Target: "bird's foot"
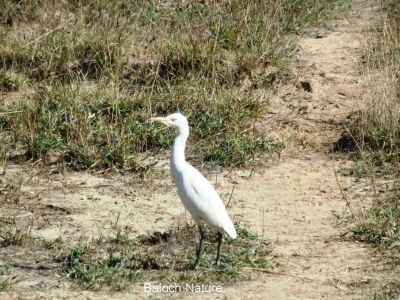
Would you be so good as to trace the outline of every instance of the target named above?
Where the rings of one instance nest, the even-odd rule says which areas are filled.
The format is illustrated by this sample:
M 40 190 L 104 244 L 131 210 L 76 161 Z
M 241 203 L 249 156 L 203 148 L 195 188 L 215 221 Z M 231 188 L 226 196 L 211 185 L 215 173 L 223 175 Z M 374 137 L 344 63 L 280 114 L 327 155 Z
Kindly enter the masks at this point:
M 194 264 L 192 269 L 195 270 L 198 266 L 200 263 L 200 259 L 196 259 L 196 262 Z
M 216 260 L 213 264 L 214 267 L 219 267 L 221 265 L 220 260 Z

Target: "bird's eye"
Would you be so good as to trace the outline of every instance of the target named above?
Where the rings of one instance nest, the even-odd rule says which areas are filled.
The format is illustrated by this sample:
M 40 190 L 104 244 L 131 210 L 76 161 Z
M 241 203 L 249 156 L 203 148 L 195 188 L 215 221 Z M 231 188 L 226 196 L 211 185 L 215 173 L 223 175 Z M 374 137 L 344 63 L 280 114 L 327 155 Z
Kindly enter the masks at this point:
M 171 121 L 175 122 L 176 120 L 176 118 L 171 118 Z

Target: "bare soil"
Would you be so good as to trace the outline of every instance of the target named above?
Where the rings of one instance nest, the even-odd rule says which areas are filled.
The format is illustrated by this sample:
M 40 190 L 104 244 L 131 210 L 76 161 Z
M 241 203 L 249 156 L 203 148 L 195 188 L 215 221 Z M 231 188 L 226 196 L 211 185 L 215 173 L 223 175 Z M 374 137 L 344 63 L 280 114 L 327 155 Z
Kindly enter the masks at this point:
M 290 133 L 291 141 L 279 161 L 265 162 L 262 167 L 208 175 L 224 199 L 228 199 L 233 187 L 235 187 L 229 210 L 234 219 L 239 220 L 267 241 L 274 257 L 280 265 L 269 273 L 253 272 L 252 280 L 224 286 L 223 293 L 214 295 L 218 298 L 237 299 L 368 299 L 382 287 L 385 278 L 392 275 L 389 266 L 366 245 L 341 239 L 341 234 L 346 230 L 340 224 L 340 217 L 351 212 L 348 207 L 359 205 L 364 197 L 360 189 L 364 183 L 342 174 L 353 165 L 344 154 L 332 152 L 343 131 L 343 125 L 352 114 L 363 106 L 363 88 L 366 80 L 358 73 L 358 61 L 366 41 L 366 32 L 373 22 L 379 8 L 377 1 L 357 0 L 343 18 L 331 22 L 328 28 L 317 30 L 299 38 L 297 56 L 299 63 L 297 83 L 283 86 L 273 95 L 271 113 L 265 116 L 265 122 L 272 123 L 275 131 L 270 134 L 282 138 Z M 21 228 L 31 228 L 34 234 L 51 240 L 61 236 L 64 240 L 74 242 L 80 238 L 110 234 L 114 223 L 124 226 L 133 236 L 156 231 L 164 231 L 180 222 L 189 222 L 169 176 L 168 160 L 164 160 L 142 178 L 129 175 L 69 172 L 61 167 L 44 168 L 38 165 L 28 166 L 10 165 L 0 177 L 1 189 L 5 197 L 0 213 L 2 222 L 16 223 Z M 16 274 L 22 280 L 13 284 L 7 293 L 0 296 L 6 299 L 22 298 L 133 299 L 149 298 L 149 294 L 144 294 L 142 282 L 123 292 L 114 293 L 78 290 L 65 278 L 51 277 L 37 270 L 21 269 Z M 167 296 L 173 298 L 208 298 L 208 295 L 180 295 Z M 7 264 L 7 258 L 0 258 L 0 265 Z

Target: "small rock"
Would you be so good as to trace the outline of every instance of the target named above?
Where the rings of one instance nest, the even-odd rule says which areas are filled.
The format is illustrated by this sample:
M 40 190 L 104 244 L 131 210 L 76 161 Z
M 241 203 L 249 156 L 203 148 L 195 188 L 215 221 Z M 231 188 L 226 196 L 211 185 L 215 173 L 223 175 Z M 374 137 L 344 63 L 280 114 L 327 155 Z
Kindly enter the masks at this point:
M 54 153 L 50 153 L 47 159 L 47 164 L 50 165 L 57 163 L 61 158 L 61 153 L 57 152 L 52 152 Z
M 320 38 L 325 38 L 327 36 L 327 32 L 325 30 L 321 29 L 319 30 L 318 30 L 315 36 L 317 39 Z
M 277 112 L 283 112 L 287 110 L 286 105 L 282 98 L 277 95 L 273 95 L 270 99 L 270 104 L 272 111 Z
M 247 75 L 242 82 L 240 89 L 242 91 L 246 91 L 250 89 L 252 87 L 253 83 Z

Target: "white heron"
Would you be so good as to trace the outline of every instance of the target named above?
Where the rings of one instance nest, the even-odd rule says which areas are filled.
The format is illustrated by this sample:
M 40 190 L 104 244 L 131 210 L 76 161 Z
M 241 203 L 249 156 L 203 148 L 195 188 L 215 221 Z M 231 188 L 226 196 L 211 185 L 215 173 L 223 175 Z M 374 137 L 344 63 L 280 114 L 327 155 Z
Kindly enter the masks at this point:
M 185 208 L 187 209 L 198 226 L 200 234 L 200 242 L 196 253 L 197 257 L 194 265 L 194 269 L 198 266 L 204 245 L 204 231 L 202 225 L 203 221 L 218 231 L 218 247 L 216 261 L 217 267 L 220 263 L 220 252 L 223 235 L 225 234 L 234 239 L 237 237 L 237 233 L 221 199 L 211 183 L 196 169 L 185 160 L 185 152 L 186 142 L 189 135 L 189 125 L 186 117 L 179 113 L 175 113 L 164 117 L 151 118 L 152 121 L 160 122 L 169 127 L 175 128 L 176 132 L 176 136 L 173 145 L 170 160 L 170 167 L 171 173 L 181 200 Z

